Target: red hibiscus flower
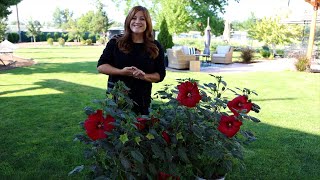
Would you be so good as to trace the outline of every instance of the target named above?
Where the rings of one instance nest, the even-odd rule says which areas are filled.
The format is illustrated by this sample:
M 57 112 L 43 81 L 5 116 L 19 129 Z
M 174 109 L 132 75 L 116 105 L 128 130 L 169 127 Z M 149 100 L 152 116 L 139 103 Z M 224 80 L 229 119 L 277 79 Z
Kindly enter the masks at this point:
M 182 83 L 179 85 L 178 86 L 179 94 L 178 92 L 177 100 L 183 105 L 189 107 L 195 107 L 197 103 L 201 100 L 201 96 L 200 95 L 199 90 L 196 83 L 192 83 L 188 81 L 184 83 Z
M 222 115 L 220 121 L 218 128 L 219 131 L 224 134 L 228 137 L 230 138 L 234 136 L 239 130 L 242 123 L 241 121 L 236 120 L 235 116 L 228 116 Z
M 92 140 L 103 139 L 107 137 L 108 136 L 104 133 L 107 131 L 108 132 L 112 131 L 113 128 L 114 130 L 114 125 L 110 124 L 110 122 L 115 122 L 115 119 L 111 116 L 109 115 L 105 118 L 104 118 L 102 110 L 97 110 L 97 112 L 93 114 L 89 115 L 84 124 L 85 129 L 87 134 Z
M 234 115 L 238 116 L 240 112 L 243 112 L 241 111 L 246 110 L 246 114 L 247 113 L 251 110 L 252 106 L 252 103 L 250 102 L 248 102 L 248 100 L 247 96 L 239 96 L 233 99 L 233 100 L 228 102 L 227 104 L 228 108 L 232 111 Z
M 135 124 L 139 130 L 141 130 L 145 129 L 147 120 L 143 118 L 137 118 L 138 123 L 135 123 Z
M 157 180 L 170 180 L 168 179 L 176 180 L 180 180 L 180 177 L 169 175 L 171 174 L 167 174 L 163 172 L 159 172 L 158 175 Z
M 162 134 L 162 136 L 167 143 L 168 145 L 171 141 L 170 137 L 166 131 L 163 131 Z

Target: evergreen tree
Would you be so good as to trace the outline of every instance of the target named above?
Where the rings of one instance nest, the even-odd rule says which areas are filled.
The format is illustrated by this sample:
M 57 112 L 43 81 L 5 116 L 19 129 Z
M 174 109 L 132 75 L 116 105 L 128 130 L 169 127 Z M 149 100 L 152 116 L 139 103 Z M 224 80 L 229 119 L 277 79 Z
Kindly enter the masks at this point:
M 158 37 L 158 40 L 163 47 L 164 49 L 165 50 L 169 48 L 173 48 L 172 47 L 174 44 L 172 39 L 172 35 L 169 33 L 166 20 L 164 17 L 163 20 L 161 22 L 160 28 L 160 32 L 157 37 Z

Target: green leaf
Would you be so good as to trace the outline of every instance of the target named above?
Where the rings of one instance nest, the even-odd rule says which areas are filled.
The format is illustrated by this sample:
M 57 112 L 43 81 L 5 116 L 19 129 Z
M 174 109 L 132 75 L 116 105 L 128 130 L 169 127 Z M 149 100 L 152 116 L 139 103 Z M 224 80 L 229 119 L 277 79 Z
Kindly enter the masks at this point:
M 150 173 L 152 173 L 153 177 L 157 175 L 158 172 L 154 164 L 150 163 L 148 164 Z
M 172 153 L 170 149 L 166 147 L 165 150 L 166 159 L 168 162 L 172 162 L 173 157 Z
M 150 133 L 148 133 L 146 137 L 150 140 L 152 139 L 156 139 L 153 137 L 155 136 Z
M 188 157 L 187 156 L 186 152 L 186 148 L 179 148 L 178 150 L 178 154 L 179 156 L 182 160 L 183 161 L 187 163 L 191 162 L 190 161 Z
M 142 154 L 137 150 L 132 151 L 130 152 L 132 157 L 140 163 L 143 163 L 144 158 Z
M 120 161 L 123 167 L 127 170 L 131 168 L 131 165 L 129 160 L 122 155 L 120 155 Z
M 165 156 L 164 152 L 160 150 L 160 148 L 157 144 L 153 144 L 152 143 L 151 148 L 155 156 L 160 158 L 161 160 L 165 160 Z
M 84 168 L 84 165 L 80 165 L 82 166 L 78 166 L 73 169 L 73 170 L 68 173 L 69 176 L 74 174 L 77 173 L 81 172 Z
M 253 121 L 254 122 L 261 122 L 259 119 L 251 116 L 249 116 L 249 119 Z
M 124 144 L 128 141 L 129 141 L 127 134 L 127 133 L 120 135 L 120 138 L 119 138 L 122 143 L 123 144 Z
M 140 141 L 141 143 L 141 138 L 137 136 L 137 137 L 134 138 L 135 142 L 139 145 Z
M 176 134 L 176 139 L 179 140 L 179 139 L 183 140 L 183 137 L 182 132 L 180 132 Z

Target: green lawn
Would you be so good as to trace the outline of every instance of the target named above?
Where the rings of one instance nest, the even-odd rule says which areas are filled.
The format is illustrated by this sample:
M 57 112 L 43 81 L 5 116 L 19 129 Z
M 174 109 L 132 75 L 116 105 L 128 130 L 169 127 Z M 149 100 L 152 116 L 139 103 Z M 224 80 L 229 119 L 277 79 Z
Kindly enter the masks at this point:
M 16 54 L 23 57 L 35 59 L 38 63 L 31 67 L 20 68 L 0 72 L 0 160 L 0 179 L 64 179 L 68 178 L 83 179 L 81 176 L 67 177 L 68 172 L 78 165 L 85 164 L 83 153 L 84 146 L 78 142 L 73 142 L 74 135 L 82 131 L 78 123 L 85 120 L 86 116 L 83 112 L 83 108 L 88 105 L 94 105 L 90 102 L 96 98 L 104 98 L 107 76 L 96 73 L 96 62 L 104 47 L 94 47 L 51 47 L 18 49 Z M 246 87 L 257 91 L 260 95 L 252 99 L 263 109 L 260 114 L 251 114 L 263 121 L 257 124 L 246 121 L 245 126 L 252 128 L 259 140 L 246 147 L 245 160 L 247 164 L 246 172 L 234 172 L 228 175 L 226 179 L 320 179 L 320 78 L 320 74 L 284 71 L 286 72 L 279 72 L 230 73 L 222 75 L 231 87 Z M 207 73 L 187 72 L 168 72 L 165 82 L 154 84 L 154 92 L 166 83 L 173 83 L 176 78 L 194 78 L 208 83 L 211 79 Z

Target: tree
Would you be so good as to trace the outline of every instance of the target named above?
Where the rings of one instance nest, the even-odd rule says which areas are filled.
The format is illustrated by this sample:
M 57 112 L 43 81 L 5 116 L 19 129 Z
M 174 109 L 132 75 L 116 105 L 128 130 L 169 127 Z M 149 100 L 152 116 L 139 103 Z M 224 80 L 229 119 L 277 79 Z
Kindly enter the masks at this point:
M 42 26 L 40 22 L 36 20 L 37 21 L 34 21 L 30 20 L 27 25 L 27 31 L 26 33 L 27 37 L 33 37 L 34 42 L 36 42 L 36 37 L 40 35 L 41 33 L 40 29 L 41 29 Z
M 160 33 L 158 35 L 158 40 L 163 47 L 164 49 L 165 50 L 169 48 L 173 48 L 172 47 L 174 44 L 172 39 L 172 35 L 169 33 L 167 25 L 166 19 L 164 18 L 161 23 L 160 28 Z
M 12 12 L 8 10 L 9 7 L 15 5 L 16 5 L 23 0 L 1 0 L 0 3 L 0 18 L 7 18 L 9 14 L 10 15 L 11 13 Z
M 70 27 L 70 24 L 68 24 L 70 20 L 71 20 L 73 16 L 73 12 L 68 9 L 64 9 L 62 10 L 58 8 L 56 8 L 53 14 L 53 22 L 56 27 L 65 29 Z
M 92 32 L 96 34 L 98 33 L 102 33 L 104 36 L 105 38 L 108 29 L 113 23 L 114 22 L 110 21 L 108 17 L 106 12 L 103 9 L 103 5 L 100 0 L 97 0 L 97 5 L 96 5 L 98 10 L 94 17 L 92 24 L 92 28 L 93 27 L 91 31 Z
M 4 37 L 6 29 L 7 24 L 6 23 L 3 19 L 0 18 L 0 42 L 2 42 L 2 40 L 6 37 Z
M 279 23 L 280 21 L 279 17 L 275 18 L 268 18 L 264 17 L 261 21 L 256 22 L 255 26 L 249 29 L 248 33 L 251 38 L 256 39 L 261 42 L 263 42 L 267 44 L 271 44 L 273 49 L 273 54 L 277 53 L 276 52 L 276 45 L 278 45 L 287 44 L 292 42 L 297 39 L 301 38 L 301 34 L 302 30 L 301 26 L 295 25 L 291 25 L 281 24 Z
M 178 0 L 180 1 L 174 0 L 160 0 L 161 9 L 160 10 L 157 17 L 155 18 L 157 22 L 161 22 L 165 17 L 168 25 L 168 29 L 171 34 L 176 32 L 176 34 L 190 30 L 191 25 L 190 22 L 191 20 L 188 12 L 186 6 L 187 8 L 190 4 L 188 0 Z M 156 25 L 155 28 L 159 30 L 159 25 Z
M 208 17 L 210 17 L 210 22 L 211 32 L 216 35 L 222 34 L 224 28 L 224 24 L 223 20 L 219 15 L 224 13 L 225 11 L 224 7 L 228 5 L 229 0 L 179 0 L 181 1 L 173 0 L 153 0 L 146 2 L 143 0 L 115 0 L 116 4 L 121 4 L 126 3 L 127 7 L 129 7 L 137 4 L 141 4 L 148 8 L 155 22 L 160 22 L 166 16 L 169 32 L 172 33 L 177 33 L 184 32 L 190 30 L 195 30 L 203 32 L 207 26 L 206 22 Z M 155 24 L 155 29 L 159 29 L 159 24 Z M 239 0 L 235 0 L 233 1 L 239 2 Z M 126 13 L 129 9 L 127 8 Z
M 245 31 L 251 29 L 254 25 L 255 27 L 256 21 L 260 21 L 259 20 L 255 15 L 254 13 L 251 13 L 251 16 L 247 19 L 241 22 L 239 21 L 233 21 L 232 24 L 232 29 L 235 31 Z

